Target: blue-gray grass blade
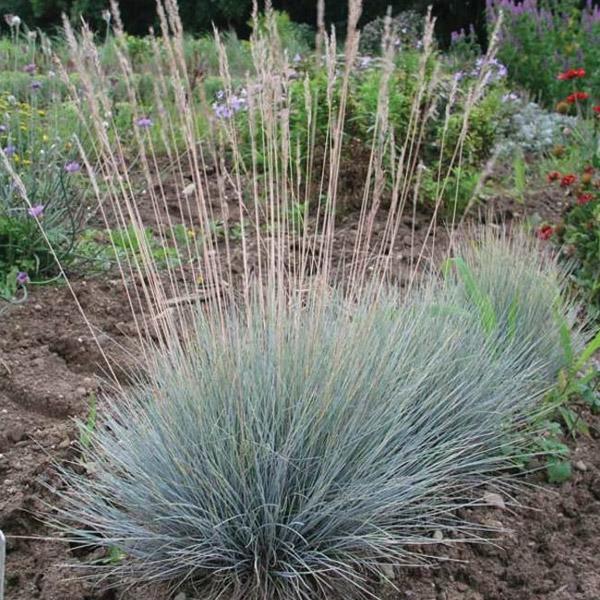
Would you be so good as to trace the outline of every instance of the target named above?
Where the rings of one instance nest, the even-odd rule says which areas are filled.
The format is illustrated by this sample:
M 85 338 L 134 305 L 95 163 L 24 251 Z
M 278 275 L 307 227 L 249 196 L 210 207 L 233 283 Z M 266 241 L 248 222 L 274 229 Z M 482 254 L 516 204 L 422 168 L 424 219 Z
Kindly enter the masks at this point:
M 0 531 L 0 600 L 4 600 L 4 591 L 5 573 L 6 551 L 6 539 L 1 529 Z
M 194 332 L 180 349 L 160 352 L 149 373 L 108 401 L 91 435 L 87 455 L 93 476 L 62 471 L 67 487 L 57 511 L 58 525 L 74 543 L 119 549 L 122 561 L 98 565 L 98 572 L 133 581 L 183 583 L 201 589 L 206 598 L 218 598 L 226 589 L 232 598 L 299 600 L 342 586 L 348 597 L 368 591 L 367 573 L 382 574 L 386 565 L 426 564 L 433 559 L 414 547 L 431 545 L 436 528 L 455 540 L 481 539 L 486 531 L 457 517 L 456 509 L 471 504 L 526 454 L 528 425 L 542 397 L 565 364 L 554 307 L 558 306 L 570 324 L 568 307 L 558 305 L 559 273 L 519 247 L 488 240 L 477 254 L 461 253 L 481 293 L 490 298 L 497 318 L 494 336 L 482 327 L 481 312 L 461 278 L 438 281 L 433 277 L 412 295 L 404 296 L 393 288 L 349 300 L 340 292 L 325 293 L 322 288 L 286 305 L 257 304 L 227 313 L 222 331 L 201 311 L 193 318 Z

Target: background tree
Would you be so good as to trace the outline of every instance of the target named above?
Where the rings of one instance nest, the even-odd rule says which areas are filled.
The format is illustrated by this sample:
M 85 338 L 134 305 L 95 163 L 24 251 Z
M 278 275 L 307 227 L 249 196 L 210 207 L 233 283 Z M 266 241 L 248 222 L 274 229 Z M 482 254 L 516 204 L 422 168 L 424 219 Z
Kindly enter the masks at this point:
M 474 24 L 481 42 L 485 46 L 485 0 L 365 0 L 363 10 L 362 25 L 386 13 L 387 7 L 391 5 L 394 15 L 403 10 L 414 9 L 424 13 L 430 3 L 437 18 L 437 32 L 442 45 L 449 42 L 451 32 Z M 45 29 L 60 26 L 61 20 L 60 16 L 63 11 L 70 15 L 74 20 L 83 17 L 96 27 L 102 27 L 101 12 L 108 7 L 108 0 L 0 0 L 0 14 L 17 14 L 31 27 L 40 27 Z M 179 0 L 180 11 L 184 25 L 189 32 L 198 33 L 210 31 L 213 23 L 221 29 L 234 29 L 242 37 L 248 33 L 248 21 L 251 12 L 252 0 Z M 144 35 L 152 25 L 156 25 L 155 16 L 155 0 L 122 0 L 121 5 L 122 18 L 127 30 L 132 34 Z M 273 0 L 274 7 L 287 12 L 294 21 L 316 26 L 316 0 Z M 347 17 L 347 0 L 327 0 L 326 5 L 326 20 L 328 26 L 335 25 L 340 35 L 344 33 Z M 599 4 L 600 0 L 593 0 L 594 4 Z M 581 0 L 582 7 L 587 0 Z

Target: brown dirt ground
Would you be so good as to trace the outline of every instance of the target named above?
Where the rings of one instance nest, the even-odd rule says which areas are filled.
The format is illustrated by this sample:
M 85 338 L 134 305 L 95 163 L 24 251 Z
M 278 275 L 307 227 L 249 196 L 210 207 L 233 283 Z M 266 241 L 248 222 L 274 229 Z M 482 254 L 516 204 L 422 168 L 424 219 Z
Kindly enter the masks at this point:
M 36 516 L 54 501 L 44 485 L 56 482 L 53 465 L 74 458 L 78 433 L 72 417 L 86 418 L 90 394 L 101 388 L 102 354 L 95 343 L 66 286 L 34 288 L 27 304 L 13 307 L 0 318 L 0 527 L 8 537 L 6 600 L 146 600 L 167 598 L 163 590 L 101 591 L 74 579 L 64 564 L 78 559 L 64 542 L 42 539 L 49 532 Z M 541 487 L 519 493 L 507 509 L 473 509 L 469 518 L 507 530 L 493 545 L 450 546 L 441 541 L 439 550 L 454 560 L 430 569 L 403 570 L 396 573 L 397 592 L 382 591 L 376 595 L 389 600 L 572 600 L 600 600 L 600 418 L 590 417 L 592 435 L 573 441 L 573 459 L 579 466 L 571 480 L 561 486 L 545 486 L 540 477 L 530 477 L 528 481 Z M 132 323 L 120 281 L 104 276 L 72 281 L 79 301 L 96 330 L 103 352 L 122 357 L 126 365 L 126 348 L 133 336 Z M 495 219 L 506 224 L 524 215 L 524 206 L 506 198 L 493 201 Z M 529 212 L 536 212 L 544 219 L 554 218 L 560 209 L 557 199 L 543 194 L 527 204 Z M 341 238 L 352 233 L 356 217 L 346 216 L 340 224 Z M 407 221 L 407 236 L 411 228 Z

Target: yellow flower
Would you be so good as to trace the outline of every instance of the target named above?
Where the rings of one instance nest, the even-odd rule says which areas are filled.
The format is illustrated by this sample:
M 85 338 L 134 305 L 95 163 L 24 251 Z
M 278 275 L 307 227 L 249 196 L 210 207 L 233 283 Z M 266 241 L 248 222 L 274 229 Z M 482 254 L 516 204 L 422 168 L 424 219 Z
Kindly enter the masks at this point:
M 188 237 L 192 238 L 195 237 L 196 233 L 194 229 L 188 229 L 187 232 Z
M 46 142 L 49 140 L 49 137 L 45 134 L 43 134 L 42 139 L 45 143 Z

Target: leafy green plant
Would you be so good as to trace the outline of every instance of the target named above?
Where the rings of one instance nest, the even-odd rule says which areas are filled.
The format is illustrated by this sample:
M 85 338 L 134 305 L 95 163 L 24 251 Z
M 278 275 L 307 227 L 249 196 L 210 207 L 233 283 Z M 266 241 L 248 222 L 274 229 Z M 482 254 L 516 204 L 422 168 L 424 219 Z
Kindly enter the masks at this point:
M 148 227 L 139 232 L 132 226 L 125 229 L 117 229 L 108 231 L 95 229 L 87 229 L 82 233 L 79 245 L 78 253 L 79 259 L 91 264 L 93 268 L 101 270 L 110 270 L 118 261 L 135 260 L 141 261 L 142 248 L 148 248 L 154 261 L 159 265 L 166 267 L 170 265 L 180 264 L 181 258 L 178 248 L 179 245 L 185 243 L 186 237 L 190 238 L 193 234 L 180 225 L 160 236 Z
M 466 165 L 452 168 L 440 182 L 439 179 L 439 165 L 424 171 L 421 183 L 421 192 L 425 203 L 432 203 L 440 196 L 442 203 L 441 213 L 447 218 L 453 219 L 456 215 L 461 215 L 472 204 L 479 199 L 475 195 L 480 183 L 482 174 L 480 168 Z
M 399 13 L 392 18 L 390 22 L 390 33 L 394 44 L 400 46 L 404 49 L 417 47 L 422 37 L 424 28 L 424 20 L 423 15 L 411 10 L 407 10 Z M 360 47 L 361 53 L 365 54 L 376 55 L 381 53 L 385 27 L 386 17 L 378 17 L 365 25 L 361 32 Z
M 525 200 L 525 194 L 527 187 L 527 166 L 524 157 L 522 153 L 516 153 L 513 159 L 513 182 L 518 201 L 524 204 Z
M 58 260 L 66 269 L 72 262 L 76 254 L 77 238 L 85 217 L 81 201 L 79 164 L 72 160 L 71 144 L 54 136 L 45 112 L 27 103 L 20 103 L 6 95 L 0 97 L 0 108 L 3 112 L 3 120 L 0 126 L 0 145 L 4 152 L 5 163 L 0 171 L 0 275 L 3 279 L 10 272 L 15 270 L 27 273 L 32 280 L 43 280 L 52 278 L 59 273 Z
M 91 442 L 91 438 L 97 426 L 97 400 L 96 395 L 92 393 L 89 397 L 89 405 L 87 418 L 85 423 L 81 424 L 80 427 L 79 444 L 83 451 L 89 448 Z
M 536 442 L 536 448 L 545 456 L 547 477 L 551 483 L 561 483 L 569 479 L 572 473 L 569 448 L 563 441 L 565 433 L 573 438 L 577 435 L 589 435 L 589 427 L 581 409 L 585 407 L 595 413 L 600 412 L 600 394 L 598 388 L 600 381 L 600 372 L 590 360 L 600 351 L 600 330 L 579 353 L 574 345 L 570 328 L 561 316 L 557 314 L 557 319 L 560 324 L 561 342 L 566 364 L 558 375 L 558 382 L 546 396 L 545 403 L 550 412 L 542 427 L 543 432 Z
M 29 283 L 29 276 L 24 272 L 20 272 L 15 267 L 3 274 L 0 273 L 0 303 L 4 303 L 4 305 L 0 304 L 0 315 L 7 309 L 9 304 L 19 304 L 26 301 L 28 296 L 27 287 L 27 283 Z
M 574 173 L 561 173 L 557 171 L 549 172 L 548 177 L 555 185 L 565 189 L 569 201 L 564 211 L 562 220 L 556 226 L 546 225 L 541 234 L 558 242 L 561 256 L 570 267 L 570 277 L 575 289 L 585 304 L 586 313 L 590 319 L 597 319 L 600 315 L 600 180 L 597 175 L 597 168 L 588 164 L 582 171 Z M 593 158 L 593 164 L 598 165 L 597 161 Z
M 461 257 L 457 257 L 448 261 L 445 268 L 446 274 L 450 264 L 454 266 L 461 281 L 464 287 L 468 297 L 478 310 L 482 326 L 487 336 L 493 335 L 497 330 L 498 325 L 497 318 L 492 299 L 479 286 L 472 271 Z M 514 332 L 514 326 L 511 326 L 511 332 Z
M 504 14 L 499 53 L 500 60 L 508 67 L 511 79 L 530 91 L 536 99 L 540 99 L 548 106 L 553 106 L 566 97 L 564 82 L 556 78 L 564 69 L 583 68 L 587 74 L 586 89 L 598 89 L 600 84 L 600 50 L 597 41 L 600 30 L 600 21 L 597 17 L 596 9 L 588 2 L 583 9 L 577 0 L 558 0 L 551 2 L 520 2 L 516 0 L 493 0 L 488 9 L 488 16 L 491 23 L 495 23 L 501 10 Z
M 563 246 L 563 252 L 568 261 L 575 261 L 575 267 L 572 273 L 572 279 L 587 301 L 588 311 L 592 317 L 600 317 L 600 199 L 585 204 L 573 207 L 564 217 L 563 224 L 559 229 L 558 237 Z

